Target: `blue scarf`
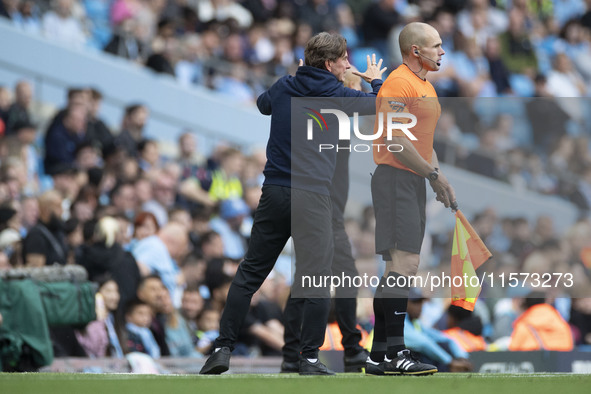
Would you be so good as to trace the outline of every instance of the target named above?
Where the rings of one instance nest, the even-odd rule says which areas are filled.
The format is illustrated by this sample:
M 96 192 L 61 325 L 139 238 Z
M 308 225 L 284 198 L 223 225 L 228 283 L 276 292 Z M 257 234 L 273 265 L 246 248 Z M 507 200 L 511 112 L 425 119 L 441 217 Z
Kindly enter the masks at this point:
M 144 346 L 147 352 L 152 358 L 156 359 L 160 358 L 160 349 L 152 333 L 149 328 L 140 327 L 134 324 L 130 323 L 126 323 L 126 328 L 131 332 L 137 335 L 141 338 L 143 346 Z
M 112 313 L 109 313 L 105 322 L 109 339 L 110 344 L 114 351 L 116 357 L 120 359 L 124 357 L 120 342 L 115 329 L 114 324 L 114 317 Z

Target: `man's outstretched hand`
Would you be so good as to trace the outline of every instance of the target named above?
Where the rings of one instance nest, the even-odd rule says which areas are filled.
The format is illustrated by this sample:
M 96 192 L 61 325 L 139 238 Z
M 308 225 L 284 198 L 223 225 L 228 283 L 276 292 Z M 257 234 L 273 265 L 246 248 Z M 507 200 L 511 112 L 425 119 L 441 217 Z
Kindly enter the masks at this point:
M 384 59 L 380 59 L 376 63 L 376 56 L 374 52 L 371 57 L 367 54 L 367 69 L 363 74 L 358 71 L 353 71 L 353 74 L 363 78 L 366 82 L 371 83 L 372 80 L 377 79 L 381 79 L 383 73 L 387 70 L 387 66 L 380 70 L 383 60 Z

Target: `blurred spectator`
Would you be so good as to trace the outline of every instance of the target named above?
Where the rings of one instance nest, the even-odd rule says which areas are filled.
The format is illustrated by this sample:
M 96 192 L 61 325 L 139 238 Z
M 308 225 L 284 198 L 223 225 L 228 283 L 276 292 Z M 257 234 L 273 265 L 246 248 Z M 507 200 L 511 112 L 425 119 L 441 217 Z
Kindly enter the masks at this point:
M 238 149 L 232 148 L 226 148 L 221 154 L 219 168 L 212 173 L 212 182 L 209 190 L 209 194 L 212 200 L 216 201 L 234 198 L 241 198 L 243 194 L 243 191 L 240 179 L 238 178 L 243 164 L 243 158 L 242 154 Z
M 146 63 L 147 68 L 151 69 L 156 72 L 175 76 L 174 66 L 173 66 L 176 61 L 175 55 L 177 50 L 178 43 L 174 35 L 174 26 L 171 20 L 163 19 L 158 24 L 158 34 L 152 42 L 152 54 L 147 58 Z
M 78 183 L 77 178 L 79 174 L 78 170 L 72 166 L 67 164 L 58 164 L 53 170 L 52 178 L 53 182 L 53 187 L 55 191 L 59 192 L 62 198 L 62 207 L 63 211 L 61 219 L 66 220 L 70 218 L 71 205 L 79 194 L 80 186 Z
M 224 244 L 222 238 L 218 232 L 212 231 L 208 231 L 201 235 L 200 242 L 200 246 L 201 256 L 206 260 L 213 258 L 222 258 L 224 255 Z
M 423 325 L 420 320 L 423 303 L 425 299 L 418 288 L 411 288 L 408 305 L 404 336 L 405 343 L 412 351 L 420 353 L 421 355 L 438 364 L 438 368 L 452 372 L 468 372 L 472 370 L 472 367 L 468 360 L 469 354 L 459 345 L 455 341 L 438 330 L 433 328 L 428 328 Z
M 192 337 L 192 334 L 184 318 L 179 311 L 176 310 L 173 305 L 170 296 L 167 291 L 164 298 L 164 314 L 166 318 L 165 332 L 166 342 L 172 357 L 200 357 L 201 355 L 195 348 Z
M 109 18 L 109 13 L 111 5 L 111 1 L 103 0 L 84 0 L 81 2 L 88 20 L 89 24 L 88 30 L 90 35 L 88 45 L 93 48 L 102 49 L 108 42 L 112 35 L 111 28 L 111 24 Z
M 471 0 L 467 9 L 462 10 L 457 16 L 456 23 L 462 35 L 468 39 L 473 39 L 481 49 L 484 47 L 489 37 L 497 35 L 506 30 L 508 25 L 507 17 L 504 12 L 492 6 L 489 0 Z
M 133 299 L 126 304 L 125 313 L 126 347 L 126 352 L 133 352 L 135 351 L 145 353 L 156 359 L 160 358 L 161 354 L 161 350 L 150 329 L 150 325 L 153 317 L 150 307 L 147 303 L 137 299 Z
M 577 344 L 591 345 L 591 298 L 576 298 L 572 300 L 570 315 L 570 322 L 572 328 L 573 326 L 575 333 L 575 339 Z
M 589 166 L 580 174 L 580 178 L 578 179 L 576 188 L 574 192 L 570 197 L 570 200 L 581 209 L 587 211 L 591 210 L 591 166 Z
M 125 305 L 121 301 L 118 285 L 114 280 L 107 275 L 100 279 L 99 284 L 98 293 L 102 299 L 107 313 L 104 320 L 109 341 L 109 346 L 107 353 L 112 357 L 123 358 L 123 350 L 120 341 L 121 333 L 119 320 L 123 315 L 123 308 L 118 307 L 121 305 Z
M 512 9 L 509 13 L 509 23 L 508 30 L 500 35 L 499 39 L 501 46 L 501 58 L 506 65 L 510 72 L 514 73 L 527 74 L 533 77 L 537 69 L 537 61 L 533 46 L 526 32 L 524 23 L 525 19 L 524 13 L 517 9 Z
M 148 49 L 147 47 L 138 36 L 138 32 L 141 28 L 138 20 L 129 15 L 119 21 L 114 23 L 115 28 L 111 39 L 104 48 L 105 52 L 142 64 L 147 57 Z M 123 1 L 118 3 L 124 3 Z
M 194 33 L 188 33 L 182 40 L 180 44 L 180 51 L 181 55 L 179 60 L 175 65 L 174 73 L 182 86 L 189 87 L 196 85 L 204 85 L 204 73 L 202 61 L 203 53 L 200 36 Z
M 138 143 L 139 163 L 139 167 L 145 175 L 149 177 L 157 171 L 160 167 L 160 157 L 158 145 L 157 141 L 152 139 L 145 139 Z
M 142 208 L 144 211 L 151 212 L 157 219 L 159 226 L 165 225 L 168 221 L 168 210 L 174 206 L 176 194 L 176 185 L 175 180 L 164 171 L 158 171 L 155 175 L 155 177 L 152 182 L 153 199 L 143 204 Z
M 32 34 L 41 34 L 42 30 L 40 15 L 40 9 L 34 1 L 30 0 L 23 0 L 20 4 L 18 9 L 20 13 L 15 14 L 13 18 L 14 24 L 26 32 Z
M 569 115 L 562 107 L 557 100 L 551 98 L 555 96 L 549 91 L 546 77 L 538 74 L 535 78 L 535 91 L 534 96 L 540 98 L 526 103 L 526 109 L 528 117 L 532 127 L 533 139 L 534 144 L 548 152 L 556 148 L 561 145 L 560 140 L 566 133 L 566 126 L 569 119 Z
M 378 58 L 384 57 L 387 52 L 386 47 L 386 40 L 391 30 L 400 23 L 400 17 L 398 13 L 395 9 L 396 0 L 380 0 L 370 4 L 364 12 L 362 29 L 365 41 L 369 45 L 376 48 L 381 55 L 377 55 Z
M 35 145 L 37 134 L 36 126 L 30 123 L 23 122 L 14 124 L 14 131 L 16 134 L 16 138 L 21 144 L 23 151 L 23 162 L 26 172 L 26 183 L 22 186 L 22 190 L 25 195 L 32 195 L 38 192 L 39 188 L 39 166 L 41 162 L 40 156 Z
M 63 223 L 61 219 L 62 211 L 62 197 L 55 191 L 48 191 L 39 196 L 39 219 L 36 225 L 31 228 L 23 242 L 23 260 L 25 265 L 31 267 L 40 267 L 57 263 L 62 265 L 66 264 L 67 252 L 67 247 L 65 241 L 65 235 L 63 231 Z
M 39 215 L 39 203 L 36 197 L 25 197 L 21 203 L 22 211 L 21 224 L 22 226 L 20 230 L 21 234 L 25 237 L 28 232 L 37 222 Z
M 100 155 L 98 149 L 89 141 L 85 139 L 85 140 L 78 145 L 75 151 L 75 160 L 72 166 L 84 172 L 85 172 L 92 168 L 96 168 L 100 167 L 102 163 Z
M 201 22 L 205 23 L 217 21 L 218 22 L 226 22 L 240 28 L 247 28 L 251 25 L 253 20 L 252 15 L 248 10 L 234 0 L 204 0 L 197 3 L 197 14 Z
M 245 103 L 250 103 L 254 101 L 255 97 L 253 90 L 247 82 L 247 76 L 248 70 L 246 64 L 242 63 L 235 63 L 230 66 L 227 74 L 219 77 L 215 83 L 216 89 L 219 92 L 238 101 Z
M 19 81 L 15 87 L 15 99 L 13 104 L 9 108 L 4 117 L 6 130 L 4 134 L 8 135 L 16 133 L 15 126 L 25 124 L 32 124 L 31 115 L 30 113 L 33 96 L 31 84 L 26 81 Z
M 573 339 L 569 325 L 560 315 L 554 307 L 545 302 L 544 293 L 532 293 L 524 300 L 525 306 L 525 311 L 516 319 L 509 347 L 509 351 L 531 351 L 540 350 L 571 351 L 573 348 Z
M 166 320 L 164 315 L 165 307 L 165 299 L 167 290 L 162 281 L 158 275 L 148 275 L 142 279 L 138 287 L 137 294 L 137 298 L 148 305 L 151 312 L 151 316 L 148 325 L 160 349 L 162 357 L 170 354 L 165 338 L 165 328 Z
M 466 158 L 465 167 L 476 173 L 489 177 L 494 178 L 498 176 L 498 171 L 496 163 L 496 158 L 498 151 L 496 147 L 497 135 L 494 130 L 487 130 L 481 135 L 479 147 Z
M 134 221 L 134 229 L 133 236 L 134 242 L 139 241 L 151 236 L 156 235 L 159 229 L 158 223 L 154 215 L 149 212 L 143 211 L 139 212 Z M 142 273 L 147 274 L 147 271 Z
M 522 261 L 534 248 L 534 246 L 531 240 L 531 229 L 527 219 L 522 217 L 520 218 L 515 218 L 513 221 L 513 226 L 514 230 L 513 235 L 512 242 L 509 249 L 509 252 L 520 260 Z
M 555 97 L 580 97 L 586 95 L 586 86 L 580 74 L 574 69 L 571 61 L 567 55 L 563 53 L 559 53 L 554 57 L 553 70 L 548 74 L 547 81 L 547 89 L 550 94 Z
M 17 0 L 1 0 L 0 3 L 0 16 L 6 18 L 11 19 L 15 19 L 15 18 L 18 14 L 18 7 L 19 1 Z
M 475 97 L 493 97 L 497 94 L 495 88 L 490 78 L 489 69 L 489 65 L 480 48 L 474 39 L 463 40 L 462 50 L 455 53 L 452 59 L 453 66 L 460 86 L 460 93 L 462 96 Z
M 233 259 L 242 259 L 245 253 L 247 245 L 246 239 L 240 231 L 245 217 L 250 213 L 250 209 L 242 199 L 228 199 L 221 202 L 220 211 L 220 216 L 211 220 L 210 225 L 213 230 L 220 234 L 224 247 L 224 255 Z
M 4 86 L 0 86 L 0 119 L 3 121 L 2 126 L 5 126 L 6 118 L 7 113 L 12 103 L 12 95 L 10 89 Z
M 95 296 L 95 300 L 96 320 L 89 323 L 83 328 L 74 330 L 78 342 L 89 358 L 105 357 L 111 348 L 109 335 L 106 320 L 109 315 L 109 310 L 105 301 L 109 302 L 111 308 L 115 302 L 115 309 L 119 301 L 115 282 L 111 280 L 105 279 L 107 282 L 99 284 L 99 292 Z M 101 288 L 108 294 L 112 294 L 111 298 L 106 301 L 100 290 Z M 119 346 L 119 341 L 117 338 L 116 345 Z M 109 288 L 113 286 L 113 291 Z
M 196 346 L 198 341 L 197 332 L 198 329 L 197 322 L 198 317 L 205 307 L 205 303 L 198 286 L 189 286 L 184 289 L 179 311 L 185 320 L 193 341 L 193 345 Z
M 221 314 L 217 309 L 207 308 L 202 310 L 197 319 L 198 328 L 199 326 L 197 349 L 203 354 L 210 354 L 212 344 L 219 334 L 219 325 Z
M 152 191 L 152 187 L 151 183 L 147 178 L 143 177 L 138 177 L 134 183 L 134 189 L 135 193 L 136 201 L 139 207 L 143 206 L 146 202 L 151 200 L 153 196 Z
M 198 151 L 196 138 L 194 134 L 191 130 L 186 130 L 179 136 L 178 143 L 178 155 L 177 162 L 181 167 L 181 179 L 186 179 L 194 176 L 198 176 L 197 174 L 200 168 L 204 166 L 206 161 L 205 157 Z
M 186 230 L 180 225 L 176 223 L 169 223 L 160 229 L 157 234 L 143 239 L 137 242 L 133 248 L 132 253 L 140 266 L 144 266 L 148 268 L 149 272 L 157 274 L 161 277 L 164 284 L 173 297 L 177 294 L 177 287 L 180 283 L 179 275 L 180 271 L 176 261 L 181 261 L 188 251 L 188 236 Z
M 485 55 L 489 65 L 490 77 L 496 88 L 496 92 L 498 95 L 511 94 L 510 75 L 508 68 L 501 58 L 501 49 L 499 39 L 495 36 L 491 36 L 486 40 Z
M 134 298 L 140 281 L 140 272 L 133 256 L 128 252 L 124 251 L 121 246 L 115 241 L 120 231 L 118 220 L 108 216 L 100 219 L 95 227 L 94 234 L 91 245 L 86 245 L 82 247 L 82 251 L 78 259 L 77 263 L 84 267 L 88 273 L 89 280 L 93 281 L 104 276 L 105 274 L 109 274 L 117 284 L 122 306 L 125 305 L 130 299 Z
M 9 206 L 0 206 L 0 269 L 7 269 L 22 266 L 22 254 L 21 237 L 18 230 L 20 226 L 20 216 L 17 211 Z
M 127 155 L 134 158 L 138 156 L 137 145 L 143 138 L 143 130 L 149 115 L 149 110 L 143 104 L 133 104 L 126 107 L 122 124 L 122 128 L 120 134 L 115 138 L 115 143 L 125 151 Z
M 45 138 L 45 155 L 44 164 L 46 173 L 51 174 L 56 171 L 56 168 L 60 165 L 73 165 L 77 146 L 84 141 L 86 133 L 87 109 L 84 105 L 74 105 L 67 110 L 63 119 L 63 123 L 57 123 L 54 127 L 50 127 L 47 131 Z
M 472 314 L 472 312 L 456 306 L 450 305 L 447 312 L 447 329 L 442 332 L 452 339 L 467 352 L 482 351 L 486 350 L 486 344 L 482 335 L 482 323 L 479 317 Z
M 88 116 L 88 123 L 86 129 L 86 139 L 96 148 L 100 150 L 114 143 L 114 138 L 106 124 L 99 116 L 103 97 L 100 91 L 94 88 L 90 88 L 90 101 L 89 106 L 90 108 Z
M 86 35 L 79 21 L 73 15 L 74 0 L 54 0 L 52 3 L 52 9 L 43 16 L 42 21 L 42 27 L 44 36 L 54 41 L 73 47 L 81 48 L 86 42 Z
M 111 190 L 110 197 L 110 201 L 113 206 L 120 212 L 130 219 L 133 219 L 135 216 L 135 210 L 137 206 L 137 202 L 135 192 L 134 184 L 130 182 L 120 182 Z

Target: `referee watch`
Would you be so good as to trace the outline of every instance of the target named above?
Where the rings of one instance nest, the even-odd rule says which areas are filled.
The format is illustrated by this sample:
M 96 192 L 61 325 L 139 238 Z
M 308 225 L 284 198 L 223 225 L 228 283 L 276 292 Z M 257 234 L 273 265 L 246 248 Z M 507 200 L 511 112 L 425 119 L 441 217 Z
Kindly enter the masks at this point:
M 437 180 L 438 178 L 439 173 L 438 172 L 438 168 L 435 167 L 435 170 L 432 172 L 428 174 L 428 178 L 430 182 L 433 182 Z

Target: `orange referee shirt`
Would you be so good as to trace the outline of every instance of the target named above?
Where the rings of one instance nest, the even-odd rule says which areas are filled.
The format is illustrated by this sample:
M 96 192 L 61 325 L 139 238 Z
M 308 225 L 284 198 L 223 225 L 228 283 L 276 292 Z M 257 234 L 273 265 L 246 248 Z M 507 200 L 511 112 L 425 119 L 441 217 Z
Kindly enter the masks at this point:
M 415 115 L 417 119 L 417 125 L 408 130 L 418 139 L 415 141 L 411 141 L 421 157 L 430 163 L 432 159 L 434 130 L 441 113 L 441 108 L 435 90 L 429 81 L 423 80 L 413 73 L 404 63 L 391 73 L 383 84 L 377 96 L 376 105 L 378 111 L 383 113 L 383 123 L 382 138 L 375 142 L 389 144 L 391 143 L 385 139 L 387 135 L 387 112 L 405 112 Z M 375 146 L 373 150 L 375 164 L 384 164 L 413 172 L 396 158 L 396 154 L 389 151 L 383 146 Z M 405 136 L 404 131 L 396 129 L 392 131 L 392 136 Z M 377 115 L 374 127 L 374 135 L 378 130 L 379 117 Z M 400 123 L 409 123 L 408 119 L 400 117 Z

